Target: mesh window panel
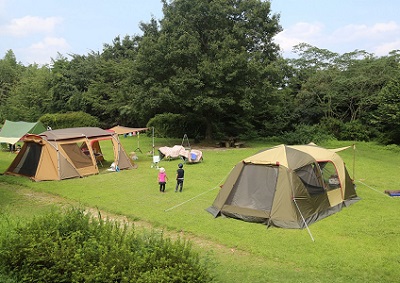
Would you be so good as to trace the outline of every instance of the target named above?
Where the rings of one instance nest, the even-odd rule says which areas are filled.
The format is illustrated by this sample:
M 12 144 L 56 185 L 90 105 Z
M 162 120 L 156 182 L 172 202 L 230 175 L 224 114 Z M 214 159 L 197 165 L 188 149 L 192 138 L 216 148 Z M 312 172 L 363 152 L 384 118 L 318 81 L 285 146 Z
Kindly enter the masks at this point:
M 271 211 L 278 175 L 278 167 L 273 167 L 262 165 L 247 164 L 243 169 L 227 201 L 227 204 L 245 208 L 267 211 Z
M 69 158 L 77 169 L 92 166 L 93 164 L 91 157 L 83 152 L 80 148 L 80 146 L 76 143 L 73 143 L 69 144 L 62 144 L 61 146 L 66 155 L 68 155 Z
M 321 178 L 320 179 L 319 168 L 314 164 L 310 164 L 295 170 L 296 173 L 303 183 L 308 191 L 309 195 L 316 195 L 321 194 L 325 192 L 323 184 Z
M 319 164 L 322 170 L 323 178 L 327 189 L 330 190 L 336 189 L 340 187 L 340 183 L 335 165 L 331 162 L 320 162 Z

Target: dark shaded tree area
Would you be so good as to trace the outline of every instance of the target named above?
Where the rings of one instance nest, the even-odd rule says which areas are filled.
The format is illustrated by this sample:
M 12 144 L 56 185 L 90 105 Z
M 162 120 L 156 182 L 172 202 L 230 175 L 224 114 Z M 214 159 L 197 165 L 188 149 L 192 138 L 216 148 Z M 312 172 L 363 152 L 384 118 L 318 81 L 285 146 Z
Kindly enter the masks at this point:
M 281 31 L 278 14 L 272 13 L 269 1 L 253 0 L 244 1 L 236 0 L 181 0 L 169 1 L 163 0 L 164 17 L 160 20 L 152 19 L 147 23 L 140 24 L 142 35 L 117 37 L 109 44 L 104 44 L 102 52 L 93 52 L 83 55 L 72 54 L 69 59 L 61 54 L 48 66 L 24 66 L 18 63 L 11 49 L 0 61 L 0 119 L 35 121 L 47 113 L 84 112 L 96 117 L 104 128 L 119 124 L 127 126 L 146 126 L 150 121 L 153 126 L 164 129 L 171 128 L 171 135 L 179 137 L 186 133 L 198 139 L 215 139 L 232 136 L 241 138 L 270 137 L 291 137 L 291 141 L 315 141 L 319 135 L 341 139 L 366 140 L 377 139 L 386 143 L 400 143 L 400 133 L 397 129 L 400 122 L 399 51 L 395 50 L 386 56 L 378 57 L 361 50 L 343 54 L 339 54 L 304 43 L 295 47 L 297 59 L 285 59 L 280 55 L 279 46 L 274 43 L 274 36 Z M 171 125 L 159 124 L 168 120 Z

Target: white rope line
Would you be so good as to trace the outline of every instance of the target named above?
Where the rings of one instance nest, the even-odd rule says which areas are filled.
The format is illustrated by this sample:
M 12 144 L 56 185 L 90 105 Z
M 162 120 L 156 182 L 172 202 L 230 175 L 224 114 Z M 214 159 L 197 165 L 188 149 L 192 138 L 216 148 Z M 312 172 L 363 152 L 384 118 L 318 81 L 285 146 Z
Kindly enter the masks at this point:
M 315 242 L 315 241 L 311 232 L 308 225 L 307 224 L 304 217 L 303 216 L 299 208 L 295 198 L 293 198 L 293 200 L 298 210 L 303 221 L 310 236 L 313 242 Z
M 370 186 L 359 180 L 356 182 L 358 182 L 371 189 L 376 192 L 380 193 L 388 197 L 391 197 L 385 193 L 374 188 Z
M 229 172 L 215 187 L 196 196 L 191 198 L 191 199 L 185 201 L 168 209 L 164 210 L 164 212 L 167 212 L 180 206 L 186 203 L 191 201 L 196 198 L 209 192 L 217 188 L 222 182 L 222 181 L 226 179 L 226 177 L 231 173 Z

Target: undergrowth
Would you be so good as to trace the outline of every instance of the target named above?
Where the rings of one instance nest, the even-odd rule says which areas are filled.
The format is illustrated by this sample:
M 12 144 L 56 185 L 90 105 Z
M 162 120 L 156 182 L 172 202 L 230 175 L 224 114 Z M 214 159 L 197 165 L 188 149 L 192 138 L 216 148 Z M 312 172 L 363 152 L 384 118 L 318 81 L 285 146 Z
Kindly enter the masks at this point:
M 19 224 L 1 234 L 0 251 L 0 265 L 2 277 L 9 276 L 6 282 L 57 282 L 204 282 L 212 282 L 213 280 L 207 260 L 200 258 L 198 254 L 191 249 L 191 244 L 187 241 L 179 239 L 175 241 L 163 237 L 162 232 L 144 231 L 137 233 L 134 228 L 116 221 L 106 220 L 99 215 L 95 217 L 81 209 L 71 208 L 65 211 L 55 210 L 34 219 L 26 224 Z

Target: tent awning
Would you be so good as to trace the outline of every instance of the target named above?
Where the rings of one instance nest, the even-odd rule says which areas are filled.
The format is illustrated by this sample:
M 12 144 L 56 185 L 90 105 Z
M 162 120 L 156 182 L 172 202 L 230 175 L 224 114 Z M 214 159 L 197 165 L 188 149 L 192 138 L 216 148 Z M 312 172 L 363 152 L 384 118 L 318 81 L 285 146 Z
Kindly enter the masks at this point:
M 0 142 L 5 143 L 14 144 L 18 142 L 21 138 L 27 134 L 39 134 L 47 130 L 41 122 L 26 122 L 22 121 L 16 122 L 6 120 L 0 132 Z
M 109 129 L 109 130 L 113 131 L 118 134 L 120 135 L 123 134 L 134 133 L 148 130 L 148 128 L 133 128 L 122 126 L 117 125 Z

